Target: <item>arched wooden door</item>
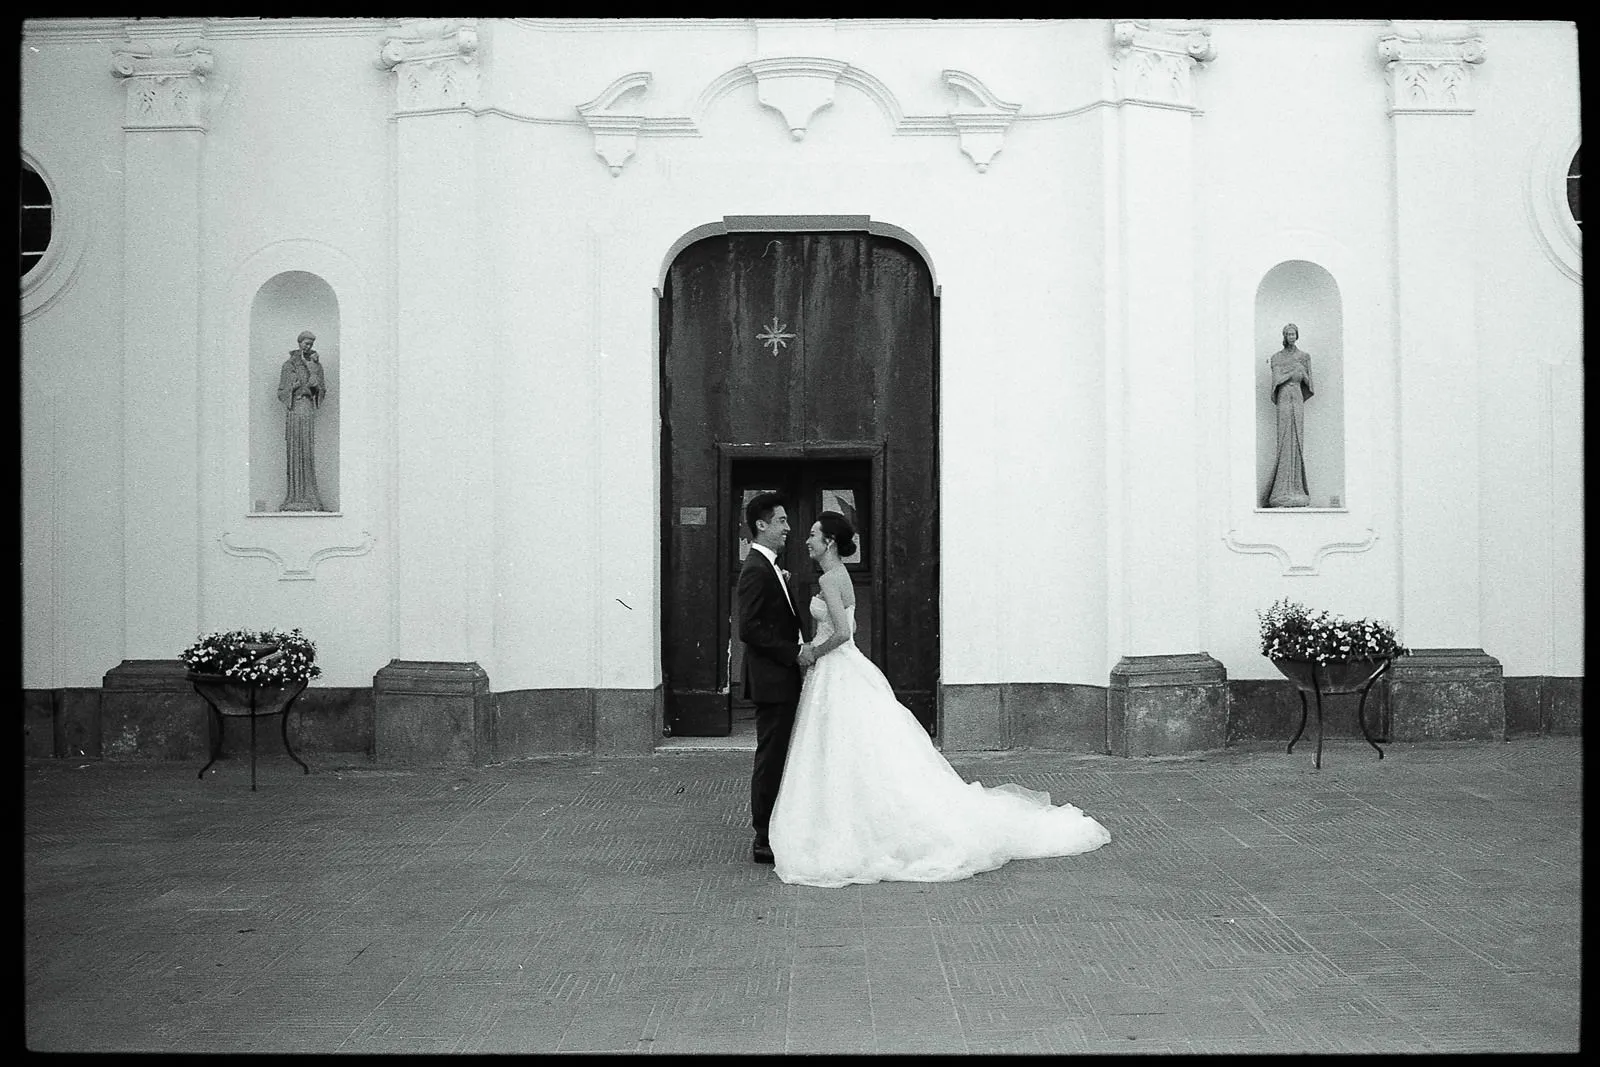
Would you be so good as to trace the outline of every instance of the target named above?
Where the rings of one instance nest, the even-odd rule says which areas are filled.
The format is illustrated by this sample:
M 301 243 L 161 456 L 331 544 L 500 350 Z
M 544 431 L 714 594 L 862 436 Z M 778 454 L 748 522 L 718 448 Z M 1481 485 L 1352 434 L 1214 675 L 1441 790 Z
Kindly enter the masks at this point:
M 701 240 L 682 251 L 669 269 L 660 307 L 663 529 L 663 665 L 667 728 L 678 736 L 728 735 L 741 677 L 732 588 L 743 553 L 742 503 L 756 490 L 773 487 L 791 498 L 792 532 L 784 565 L 802 579 L 802 598 L 814 591 L 814 569 L 803 550 L 806 533 L 822 507 L 852 508 L 864 534 L 861 556 L 849 564 L 858 588 L 858 644 L 883 670 L 901 699 L 932 733 L 935 727 L 938 654 L 936 307 L 930 272 L 918 253 L 903 242 L 866 232 L 732 233 Z

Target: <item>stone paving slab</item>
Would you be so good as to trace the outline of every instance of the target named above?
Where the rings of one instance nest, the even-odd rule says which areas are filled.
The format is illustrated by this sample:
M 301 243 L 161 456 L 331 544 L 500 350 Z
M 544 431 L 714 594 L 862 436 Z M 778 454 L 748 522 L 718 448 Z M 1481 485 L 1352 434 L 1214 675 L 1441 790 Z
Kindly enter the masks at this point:
M 32 1051 L 462 1053 L 1577 1052 L 1580 1040 L 1582 738 L 1545 737 L 1504 743 L 1393 743 L 1381 762 L 1361 740 L 1325 743 L 1322 770 L 1278 745 L 1243 746 L 1196 757 L 1135 760 L 1022 751 L 952 759 L 968 780 L 1018 782 L 1080 805 L 1110 828 L 1113 842 L 1088 856 L 1017 862 L 954 884 L 887 883 L 830 890 L 787 886 L 749 859 L 748 752 L 678 750 L 640 759 L 555 758 L 449 771 L 321 765 L 308 777 L 286 758 L 262 758 L 252 794 L 247 761 L 223 761 L 201 782 L 195 764 L 34 759 L 24 765 L 26 1043 Z

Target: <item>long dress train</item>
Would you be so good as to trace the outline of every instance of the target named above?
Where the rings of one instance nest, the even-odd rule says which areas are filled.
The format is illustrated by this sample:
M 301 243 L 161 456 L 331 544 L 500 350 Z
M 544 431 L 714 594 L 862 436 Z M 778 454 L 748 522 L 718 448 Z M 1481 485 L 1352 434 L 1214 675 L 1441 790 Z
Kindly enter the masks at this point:
M 1016 859 L 1072 855 L 1094 850 L 1111 840 L 1106 828 L 1071 804 L 1052 805 L 1049 793 L 1011 784 L 989 787 L 965 781 L 946 761 L 911 712 L 897 700 L 884 674 L 855 646 L 853 639 L 822 656 L 806 674 L 778 798 L 768 829 L 778 877 L 787 883 L 826 887 L 891 880 L 946 881 L 966 878 Z M 809 607 L 818 624 L 814 641 L 821 644 L 833 631 L 824 600 L 816 595 Z

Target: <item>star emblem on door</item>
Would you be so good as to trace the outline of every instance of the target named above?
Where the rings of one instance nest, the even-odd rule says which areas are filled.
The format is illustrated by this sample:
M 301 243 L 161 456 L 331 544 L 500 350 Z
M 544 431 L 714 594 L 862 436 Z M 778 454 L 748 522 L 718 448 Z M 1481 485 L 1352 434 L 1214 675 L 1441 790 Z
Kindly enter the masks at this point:
M 757 339 L 761 341 L 764 347 L 770 345 L 773 355 L 777 355 L 781 347 L 786 347 L 789 339 L 793 339 L 796 335 L 791 332 L 784 332 L 787 324 L 779 322 L 774 314 L 771 323 L 766 326 L 764 332 L 757 334 Z

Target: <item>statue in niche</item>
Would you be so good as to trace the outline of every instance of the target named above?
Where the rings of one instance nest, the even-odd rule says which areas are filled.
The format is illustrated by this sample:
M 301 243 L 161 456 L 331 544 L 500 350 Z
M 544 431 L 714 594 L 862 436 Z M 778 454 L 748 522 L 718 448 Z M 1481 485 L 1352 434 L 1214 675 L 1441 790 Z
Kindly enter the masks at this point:
M 1299 332 L 1297 326 L 1291 323 L 1283 327 L 1283 348 L 1269 357 L 1272 400 L 1276 409 L 1276 457 L 1267 500 L 1267 507 L 1307 507 L 1310 503 L 1303 453 L 1304 429 L 1304 403 L 1313 396 L 1309 354 L 1297 347 Z
M 325 511 L 318 488 L 314 468 L 314 422 L 316 411 L 327 394 L 326 377 L 317 352 L 312 349 L 316 334 L 304 329 L 297 337 L 297 346 L 282 365 L 277 395 L 280 402 L 286 405 L 287 494 L 280 511 Z

